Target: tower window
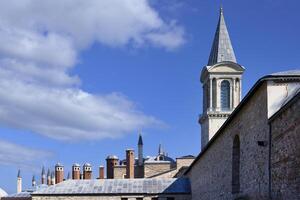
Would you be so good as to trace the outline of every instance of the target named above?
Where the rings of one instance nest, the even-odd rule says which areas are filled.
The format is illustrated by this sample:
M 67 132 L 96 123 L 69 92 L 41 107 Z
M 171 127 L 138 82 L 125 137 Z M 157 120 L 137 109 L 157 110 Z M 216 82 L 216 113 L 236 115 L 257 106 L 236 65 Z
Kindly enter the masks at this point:
M 228 80 L 223 80 L 221 83 L 221 109 L 224 110 L 229 109 L 230 107 L 230 84 Z
M 239 193 L 240 191 L 240 140 L 238 135 L 236 135 L 233 142 L 232 157 L 232 193 Z

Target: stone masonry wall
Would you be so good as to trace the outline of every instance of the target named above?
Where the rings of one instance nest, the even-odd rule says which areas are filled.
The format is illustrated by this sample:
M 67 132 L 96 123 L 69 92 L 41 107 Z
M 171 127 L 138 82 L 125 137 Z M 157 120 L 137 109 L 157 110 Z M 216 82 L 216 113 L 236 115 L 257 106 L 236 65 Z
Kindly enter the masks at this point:
M 169 171 L 171 168 L 171 164 L 169 163 L 158 162 L 156 163 L 147 163 L 147 161 L 144 165 L 144 168 L 145 178 L 150 177 L 163 172 Z
M 272 197 L 275 199 L 300 199 L 300 101 L 299 99 L 291 105 L 285 110 L 277 116 L 274 119 L 271 123 L 272 137 L 271 165 L 272 185 Z
M 189 195 L 162 195 L 158 196 L 156 195 L 150 196 L 152 195 L 147 196 L 138 195 L 134 196 L 35 196 L 31 199 L 36 200 L 121 200 L 121 198 L 128 198 L 128 200 L 136 200 L 136 198 L 143 198 L 143 200 L 152 200 L 153 197 L 158 197 L 159 200 L 167 200 L 167 197 L 174 197 L 175 199 L 176 200 L 191 200 L 191 196 Z
M 113 171 L 114 169 L 114 179 L 121 179 L 125 178 L 124 175 L 126 175 L 126 167 L 125 165 L 123 166 L 114 166 Z
M 234 199 L 240 197 L 247 197 L 250 199 L 268 199 L 268 147 L 258 146 L 258 141 L 268 141 L 268 135 L 269 131 L 267 115 L 267 87 L 265 82 L 255 93 L 237 114 L 207 150 L 195 164 L 187 175 L 190 178 L 192 190 L 192 200 L 211 199 L 220 199 L 224 200 L 229 199 Z M 237 134 L 240 139 L 240 193 L 232 195 L 232 161 L 233 139 Z

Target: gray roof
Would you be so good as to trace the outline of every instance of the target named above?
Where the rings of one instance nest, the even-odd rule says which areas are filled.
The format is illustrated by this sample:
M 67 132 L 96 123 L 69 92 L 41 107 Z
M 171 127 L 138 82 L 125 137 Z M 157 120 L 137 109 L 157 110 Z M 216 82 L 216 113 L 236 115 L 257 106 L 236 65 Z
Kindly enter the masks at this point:
M 12 194 L 5 196 L 5 198 L 20 198 L 23 197 L 21 198 L 29 197 L 27 198 L 31 197 L 31 193 L 29 192 L 22 192 L 18 193 Z
M 294 70 L 289 70 L 287 71 L 277 72 L 270 75 L 274 76 L 287 76 L 300 75 L 300 70 L 296 70 L 298 69 Z
M 186 178 L 178 178 L 180 179 L 172 178 L 166 179 L 113 179 L 91 180 L 68 180 L 44 189 L 37 190 L 36 192 L 32 193 L 32 195 L 66 195 L 70 194 L 75 195 L 94 195 L 98 194 L 107 195 L 132 194 L 190 194 L 190 181 Z
M 220 62 L 226 61 L 230 61 L 236 63 L 237 63 L 234 51 L 231 42 L 224 18 L 223 10 L 221 7 L 220 12 L 220 14 L 218 23 L 214 38 L 214 39 L 210 55 L 208 63 L 210 66 Z

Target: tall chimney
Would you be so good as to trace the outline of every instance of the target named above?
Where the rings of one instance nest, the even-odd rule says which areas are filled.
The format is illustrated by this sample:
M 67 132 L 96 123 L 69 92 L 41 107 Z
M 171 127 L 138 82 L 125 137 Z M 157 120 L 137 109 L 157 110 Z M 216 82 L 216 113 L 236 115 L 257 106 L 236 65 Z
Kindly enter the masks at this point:
M 107 175 L 107 179 L 113 179 L 114 177 L 114 166 L 118 165 L 118 162 L 119 160 L 117 156 L 111 155 L 112 156 L 108 156 L 106 159 L 107 165 L 107 171 L 106 169 Z
M 142 166 L 144 161 L 143 158 L 143 142 L 141 134 L 139 135 L 138 146 L 138 165 L 141 166 Z
M 134 179 L 134 159 L 135 161 L 134 156 L 134 150 L 130 149 L 127 149 L 126 152 L 126 178 L 132 179 L 133 177 Z
M 73 163 L 72 170 L 72 179 L 79 180 L 80 178 L 80 165 L 76 163 L 74 165 Z
M 23 192 L 22 191 L 22 181 L 21 172 L 22 171 L 18 170 L 17 181 L 17 193 Z
M 41 176 L 41 184 L 46 184 L 46 178 L 45 169 L 43 165 Z
M 47 176 L 47 184 L 48 186 L 51 185 L 51 174 L 50 169 L 48 169 Z
M 64 166 L 62 164 L 58 163 L 57 163 L 55 167 L 55 183 L 57 184 L 61 182 L 63 182 L 64 176 Z
M 83 167 L 83 179 L 91 179 L 92 177 L 92 169 L 91 164 L 87 163 L 85 163 Z
M 99 166 L 99 179 L 104 179 L 104 166 L 100 165 L 102 166 Z

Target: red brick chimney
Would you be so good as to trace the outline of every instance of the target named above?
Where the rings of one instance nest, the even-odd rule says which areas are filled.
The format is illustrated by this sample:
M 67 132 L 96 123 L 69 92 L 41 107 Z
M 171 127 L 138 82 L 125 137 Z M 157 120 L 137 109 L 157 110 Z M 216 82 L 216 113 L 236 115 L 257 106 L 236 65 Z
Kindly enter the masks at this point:
M 104 179 L 104 166 L 100 165 L 102 166 L 99 166 L 99 179 Z
M 107 179 L 113 179 L 114 177 L 114 166 L 118 165 L 118 162 L 119 160 L 117 156 L 111 155 L 112 156 L 108 156 L 106 159 L 107 165 L 107 171 L 106 169 L 107 175 Z
M 92 179 L 92 169 L 91 164 L 87 163 L 85 163 L 83 167 L 83 179 Z
M 59 163 L 57 163 L 55 167 L 55 183 L 57 184 L 61 182 L 63 182 L 64 176 L 64 166 Z
M 72 170 L 72 179 L 77 180 L 81 179 L 80 178 L 80 165 L 76 163 L 74 165 L 73 163 Z
M 126 178 L 132 179 L 133 177 L 134 179 L 134 160 L 135 162 L 134 155 L 134 150 L 130 149 L 127 149 L 126 152 Z

